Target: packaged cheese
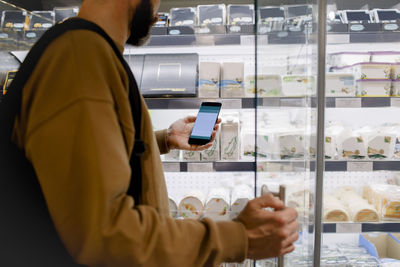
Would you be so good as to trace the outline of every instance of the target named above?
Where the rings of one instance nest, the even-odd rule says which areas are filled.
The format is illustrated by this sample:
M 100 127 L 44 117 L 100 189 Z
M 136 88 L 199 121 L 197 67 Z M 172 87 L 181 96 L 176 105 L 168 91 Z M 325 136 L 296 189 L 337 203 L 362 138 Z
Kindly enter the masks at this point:
M 205 216 L 210 218 L 216 221 L 227 220 L 229 219 L 230 206 L 229 205 L 230 201 L 229 192 L 227 189 L 221 187 L 219 188 L 214 188 L 210 190 L 205 207 Z
M 400 79 L 396 79 L 398 80 L 392 80 L 391 84 L 392 86 L 392 96 L 396 97 L 400 97 Z
M 379 51 L 375 52 L 371 52 L 371 62 L 381 62 L 396 63 L 400 63 L 400 52 L 398 51 Z
M 326 96 L 329 97 L 354 97 L 355 95 L 355 81 L 354 76 L 353 74 L 345 73 L 330 73 L 326 74 Z
M 282 76 L 282 96 L 293 97 L 306 96 L 313 95 L 315 92 L 315 78 L 316 77 L 312 76 L 287 75 L 289 76 Z
M 343 67 L 363 62 L 370 62 L 371 57 L 371 53 L 369 52 L 342 52 L 338 53 L 330 54 L 331 64 L 332 67 Z
M 350 130 L 344 130 L 341 137 L 339 138 L 341 139 L 338 145 L 339 158 L 343 159 L 365 159 L 367 156 L 367 149 L 365 139 L 365 137 L 357 133 Z
M 278 75 L 265 75 L 261 74 L 257 76 L 257 97 L 277 97 L 281 95 L 282 86 L 281 83 L 281 77 Z M 254 97 L 256 92 L 255 75 L 247 75 L 245 83 L 245 97 Z
M 370 80 L 357 80 L 356 82 L 356 86 L 357 96 L 360 97 L 386 97 L 391 96 L 391 80 L 385 79 L 378 79 L 372 80 L 368 79 Z
M 202 214 L 204 209 L 204 205 L 205 199 L 204 195 L 201 191 L 195 190 L 194 190 L 185 195 L 185 196 L 180 202 L 178 207 L 179 215 L 184 218 L 188 218 L 199 219 Z

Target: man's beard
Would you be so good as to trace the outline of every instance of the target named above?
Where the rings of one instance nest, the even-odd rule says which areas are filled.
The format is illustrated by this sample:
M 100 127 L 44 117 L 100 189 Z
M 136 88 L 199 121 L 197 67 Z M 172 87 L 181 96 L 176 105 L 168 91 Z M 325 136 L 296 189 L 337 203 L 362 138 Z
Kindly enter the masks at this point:
M 142 0 L 140 4 L 138 5 L 131 23 L 130 35 L 126 43 L 136 46 L 140 46 L 145 44 L 148 40 L 150 36 L 150 32 L 151 28 L 157 19 L 154 15 L 154 10 L 150 0 Z

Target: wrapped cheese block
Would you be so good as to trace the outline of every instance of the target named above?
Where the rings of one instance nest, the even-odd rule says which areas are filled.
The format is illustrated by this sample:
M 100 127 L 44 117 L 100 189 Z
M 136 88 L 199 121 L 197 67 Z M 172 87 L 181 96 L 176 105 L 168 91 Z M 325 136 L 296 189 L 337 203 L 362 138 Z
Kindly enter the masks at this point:
M 399 97 L 400 95 L 400 79 L 395 79 L 397 80 L 392 80 L 392 96 Z
M 367 154 L 367 150 L 366 143 L 363 136 L 357 133 L 352 131 L 348 130 L 344 131 L 341 137 L 341 140 L 338 146 L 338 150 L 339 154 L 342 159 L 362 159 L 366 158 Z
M 391 79 L 396 80 L 400 79 L 400 63 L 392 63 L 392 75 Z
M 360 63 L 350 67 L 354 70 L 353 71 L 356 80 L 371 79 L 391 79 L 392 75 L 392 65 L 389 63 Z
M 205 200 L 204 194 L 200 191 L 196 190 L 189 192 L 180 202 L 178 207 L 179 215 L 184 218 L 190 218 L 197 219 L 202 215 L 204 208 L 204 204 L 203 204 Z
M 350 97 L 354 97 L 356 92 L 355 87 L 355 82 L 354 75 L 349 73 L 327 73 L 326 76 L 326 96 L 329 97 L 346 97 L 344 96 Z
M 299 159 L 304 158 L 305 152 L 305 145 L 304 138 L 305 138 L 304 134 L 299 131 L 295 129 L 294 130 L 285 132 L 280 134 L 278 138 L 279 144 L 280 154 L 280 158 L 283 159 Z
M 324 221 L 327 222 L 340 222 L 349 221 L 350 217 L 343 202 L 332 196 L 328 194 L 324 194 L 324 207 L 323 211 Z
M 400 52 L 398 51 L 378 51 L 374 52 L 371 52 L 371 62 L 381 62 L 396 63 L 400 63 Z
M 252 190 L 249 186 L 245 184 L 241 184 L 234 187 L 232 191 L 231 198 L 231 219 L 236 218 L 239 214 L 245 207 L 250 199 L 252 199 L 254 194 Z
M 209 193 L 207 202 L 205 206 L 205 216 L 210 218 L 216 221 L 227 220 L 229 219 L 229 215 L 230 207 L 229 205 L 230 201 L 229 192 L 227 189 L 220 187 L 222 188 L 215 188 L 211 189 L 210 193 Z
M 342 52 L 338 53 L 330 54 L 330 58 L 332 67 L 344 67 L 350 65 L 352 65 L 363 62 L 370 62 L 371 57 L 371 53 L 369 52 Z
M 290 76 L 282 76 L 282 95 L 288 97 L 295 97 L 313 95 L 315 92 L 315 80 L 316 80 L 314 76 L 298 76 L 292 75 Z
M 282 86 L 281 83 L 281 77 L 278 75 L 265 75 L 261 74 L 257 76 L 257 97 L 277 97 L 281 95 Z M 254 97 L 256 92 L 255 85 L 255 75 L 247 75 L 245 83 L 245 93 L 246 97 Z
M 344 127 L 340 125 L 330 125 L 326 128 L 325 141 L 325 158 L 328 159 L 337 159 L 338 157 L 338 144 L 340 141 L 340 137 L 343 131 L 344 131 Z
M 356 96 L 361 97 L 387 97 L 391 95 L 391 90 L 392 84 L 391 80 L 387 79 L 366 79 L 364 80 L 357 80 L 356 83 Z

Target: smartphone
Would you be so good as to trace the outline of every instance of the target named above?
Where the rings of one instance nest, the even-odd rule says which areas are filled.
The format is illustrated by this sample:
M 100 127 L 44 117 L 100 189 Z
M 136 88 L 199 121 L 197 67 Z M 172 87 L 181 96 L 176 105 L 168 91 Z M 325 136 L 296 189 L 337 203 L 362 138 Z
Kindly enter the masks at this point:
M 215 102 L 203 102 L 198 113 L 193 129 L 189 138 L 189 144 L 200 145 L 204 145 L 210 142 L 212 135 L 214 127 L 218 119 L 219 114 L 221 107 L 221 103 Z

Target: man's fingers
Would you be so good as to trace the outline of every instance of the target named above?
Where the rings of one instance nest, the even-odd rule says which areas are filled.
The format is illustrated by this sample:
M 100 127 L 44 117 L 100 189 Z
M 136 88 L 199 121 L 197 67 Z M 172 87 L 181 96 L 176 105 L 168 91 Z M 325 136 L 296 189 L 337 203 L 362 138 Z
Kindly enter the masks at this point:
M 287 207 L 282 210 L 277 211 L 276 214 L 278 216 L 281 218 L 282 222 L 289 224 L 290 223 L 295 222 L 298 216 L 298 215 L 297 211 L 292 208 Z
M 284 207 L 284 203 L 278 198 L 274 197 L 272 194 L 269 194 L 262 196 L 250 201 L 254 203 L 253 205 L 254 205 L 259 208 L 269 208 L 280 209 Z
M 188 116 L 184 118 L 184 122 L 187 123 L 191 123 L 195 122 L 196 118 L 196 116 Z
M 291 245 L 281 250 L 280 256 L 293 252 L 295 249 L 295 247 L 292 243 Z
M 295 232 L 286 239 L 283 241 L 282 242 L 282 247 L 284 247 L 284 248 L 289 246 L 294 243 L 294 242 L 298 240 L 299 236 L 298 232 Z

